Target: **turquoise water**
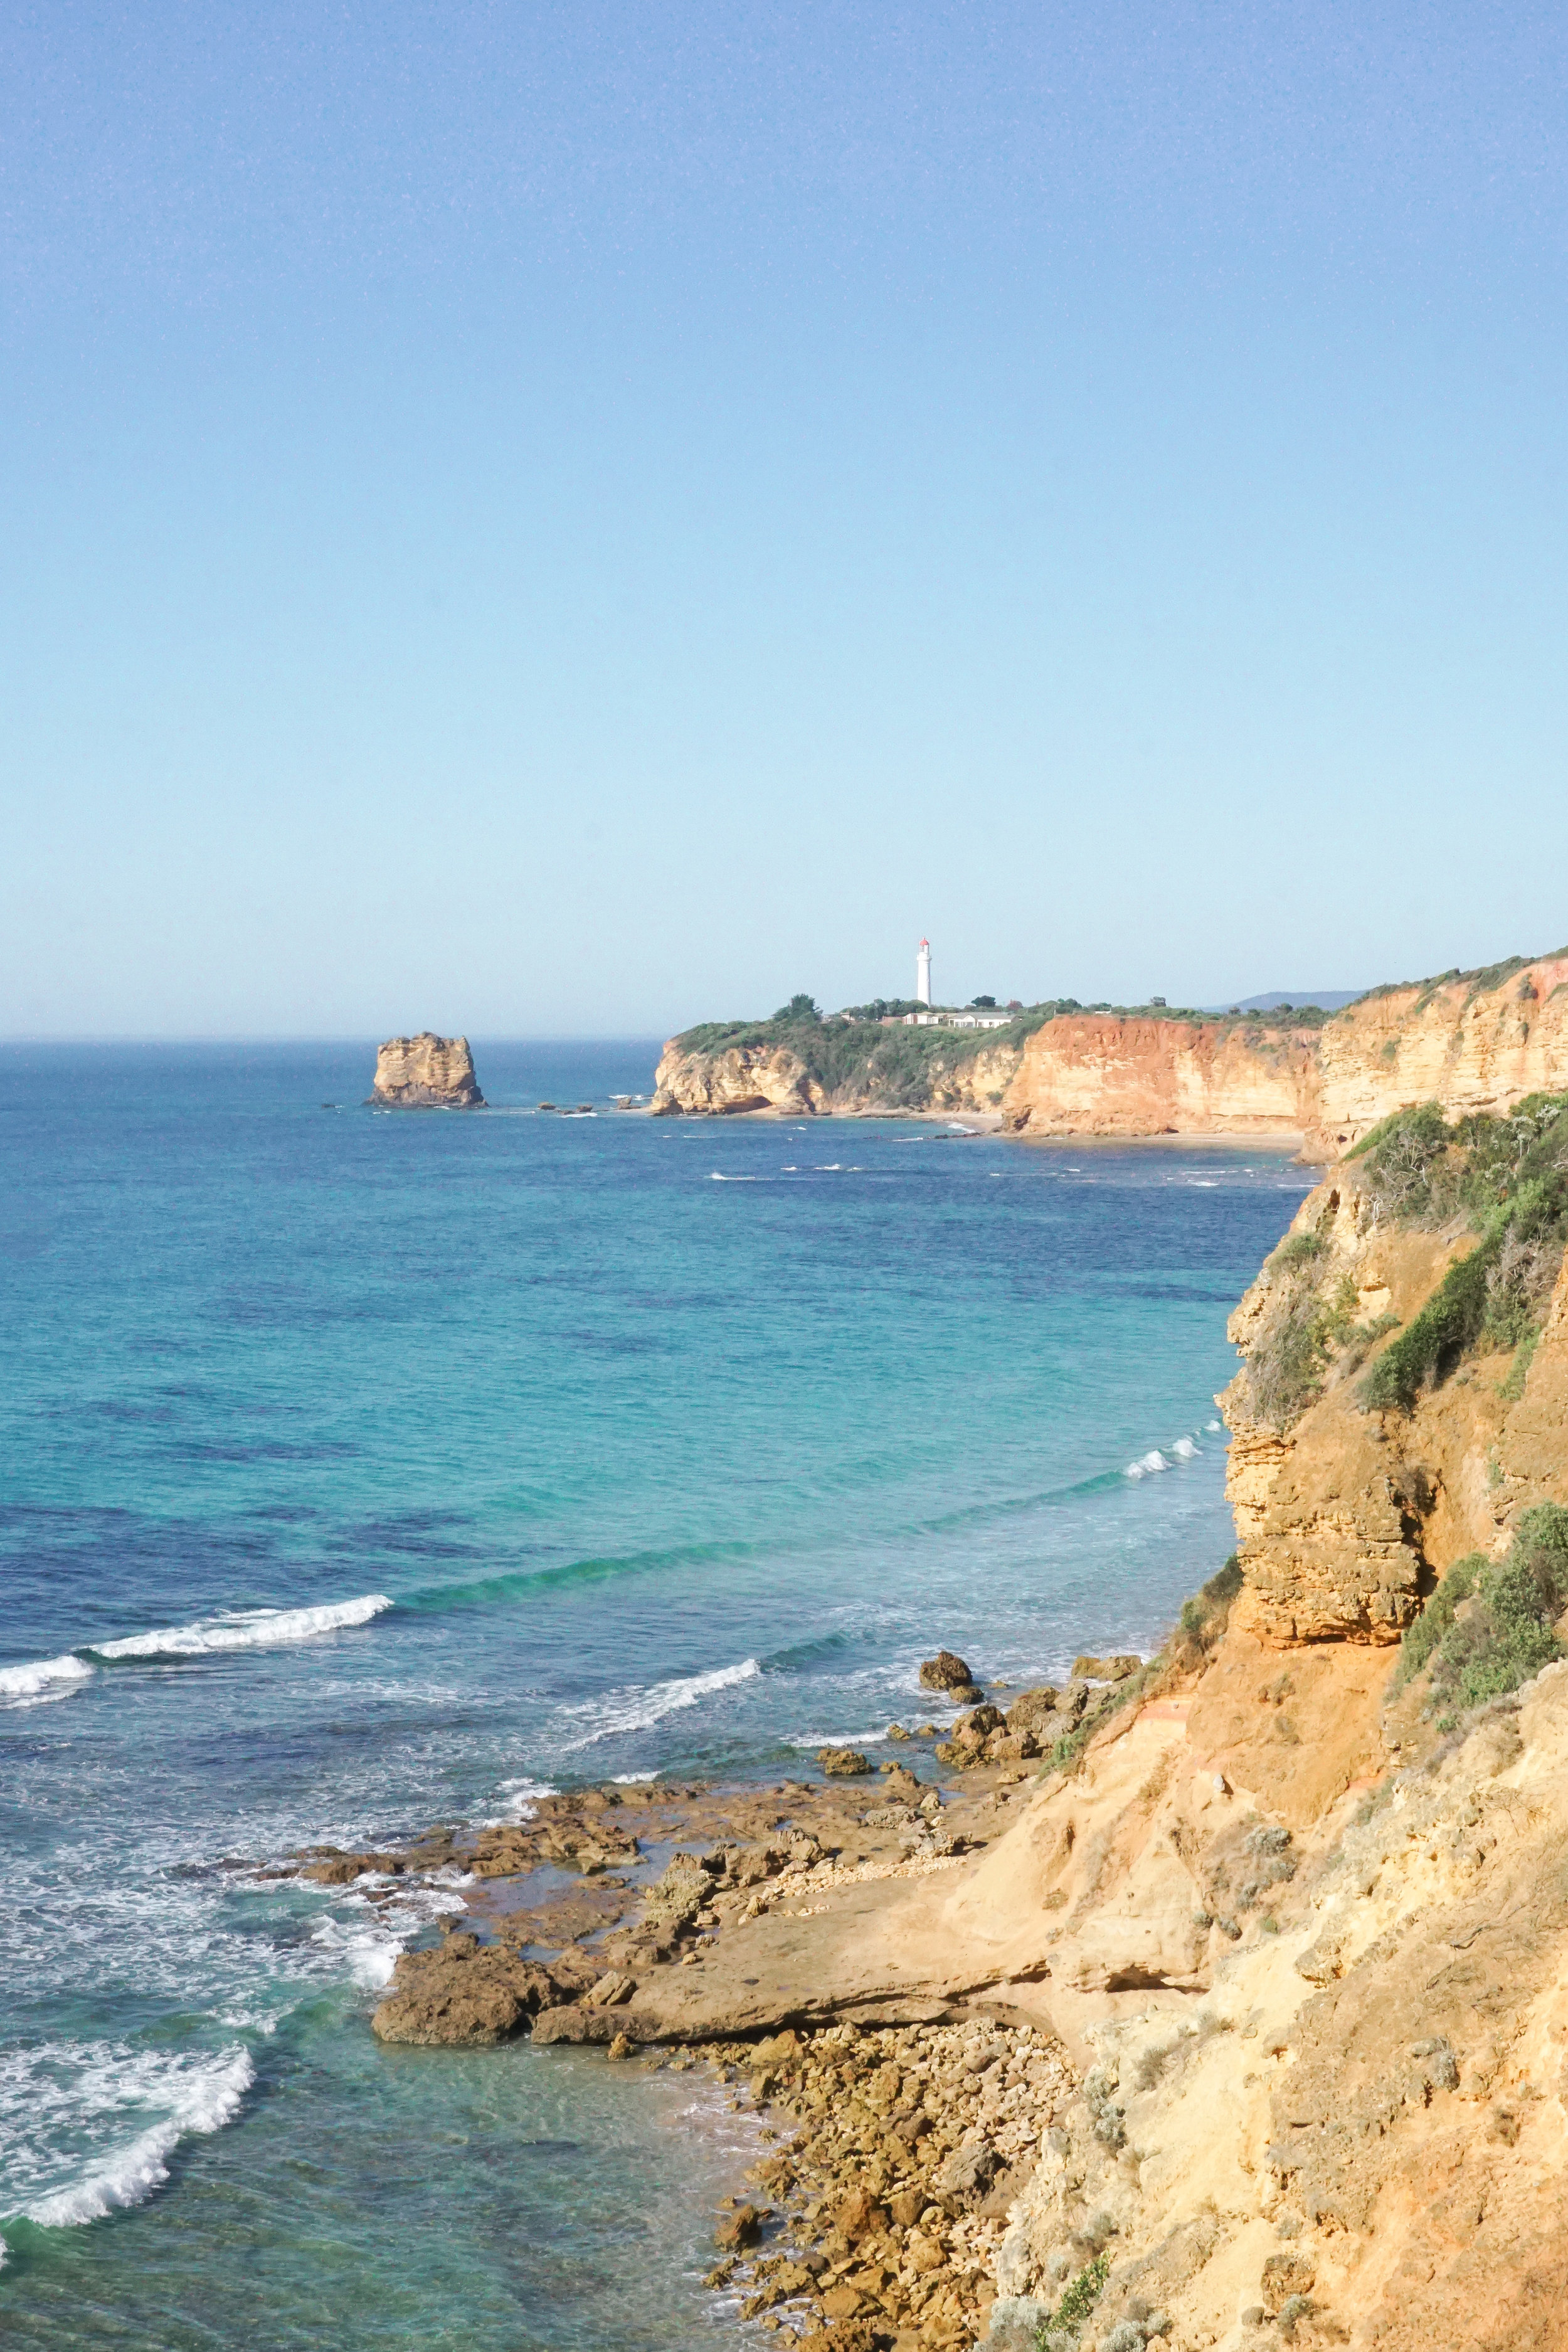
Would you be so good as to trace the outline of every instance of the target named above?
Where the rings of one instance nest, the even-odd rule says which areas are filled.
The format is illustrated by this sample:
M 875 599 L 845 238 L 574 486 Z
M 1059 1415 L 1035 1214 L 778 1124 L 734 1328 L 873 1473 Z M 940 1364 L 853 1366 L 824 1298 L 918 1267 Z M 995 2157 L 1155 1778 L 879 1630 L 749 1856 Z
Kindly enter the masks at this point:
M 1058 1672 L 1077 1648 L 1145 1648 L 1231 1546 L 1213 1393 L 1232 1370 L 1224 1319 L 1307 1187 L 1283 1153 L 1241 1148 L 1026 1146 L 913 1122 L 658 1123 L 609 1112 L 611 1092 L 648 1087 L 654 1046 L 486 1048 L 487 1116 L 378 1114 L 364 1108 L 369 1048 L 12 1050 L 0 1058 L 0 1264 L 6 1342 L 0 1375 L 0 1777 L 8 1930 L 0 1944 L 0 2321 L 18 2345 L 662 2346 L 706 2341 L 732 2325 L 700 2289 L 712 2197 L 733 2183 L 732 2119 L 679 2077 L 622 2074 L 590 2053 L 384 2052 L 367 2032 L 376 1986 L 453 1890 L 375 1907 L 351 1895 L 254 1882 L 250 1868 L 308 1842 L 389 1840 L 437 1820 L 506 1818 L 539 1786 L 647 1773 L 801 1773 L 814 1747 L 919 1715 L 917 1662 L 944 1642 L 988 1677 Z M 594 1119 L 533 1116 L 539 1097 L 599 1102 Z

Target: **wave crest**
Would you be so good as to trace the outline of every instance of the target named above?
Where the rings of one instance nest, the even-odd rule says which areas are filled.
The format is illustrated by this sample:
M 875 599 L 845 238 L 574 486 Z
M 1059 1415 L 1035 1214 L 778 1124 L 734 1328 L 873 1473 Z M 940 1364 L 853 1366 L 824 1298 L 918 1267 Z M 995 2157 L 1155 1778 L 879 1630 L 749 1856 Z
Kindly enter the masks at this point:
M 569 1749 L 582 1748 L 607 1736 L 647 1728 L 669 1714 L 695 1705 L 710 1694 L 757 1676 L 762 1669 L 756 1658 L 748 1658 L 738 1664 L 693 1676 L 675 1679 L 641 1689 L 630 1689 L 567 1711 L 571 1716 L 595 1717 L 593 1727 L 566 1744 Z
M 92 1667 L 76 1655 L 68 1654 L 56 1658 L 0 1669 L 0 1706 L 30 1706 L 67 1696 L 71 1688 L 92 1677 Z
M 225 1612 L 208 1620 L 84 1645 L 93 1656 L 108 1659 L 197 1655 L 297 1642 L 366 1622 L 395 1605 L 387 1595 L 370 1594 L 341 1602 L 287 1610 L 267 1609 Z

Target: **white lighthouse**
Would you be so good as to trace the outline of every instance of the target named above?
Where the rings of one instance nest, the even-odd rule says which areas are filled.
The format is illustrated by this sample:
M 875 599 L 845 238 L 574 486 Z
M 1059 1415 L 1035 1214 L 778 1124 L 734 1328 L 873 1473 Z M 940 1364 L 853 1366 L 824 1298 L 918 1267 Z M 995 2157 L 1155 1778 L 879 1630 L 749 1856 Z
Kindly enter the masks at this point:
M 929 1007 L 931 1002 L 931 951 L 929 940 L 922 939 L 918 947 L 916 996 L 919 1003 Z

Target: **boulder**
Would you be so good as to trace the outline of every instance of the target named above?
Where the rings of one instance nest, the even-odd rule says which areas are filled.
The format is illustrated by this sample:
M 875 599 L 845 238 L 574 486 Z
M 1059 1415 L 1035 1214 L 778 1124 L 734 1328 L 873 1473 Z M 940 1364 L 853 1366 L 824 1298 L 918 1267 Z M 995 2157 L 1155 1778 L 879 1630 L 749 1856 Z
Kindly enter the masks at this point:
M 1121 1654 L 1108 1656 L 1081 1655 L 1074 1660 L 1073 1677 L 1100 1682 L 1113 1682 L 1124 1679 L 1141 1668 L 1143 1660 L 1134 1654 Z
M 479 1087 L 467 1038 L 445 1038 L 426 1031 L 416 1036 L 392 1038 L 379 1047 L 370 1104 L 381 1107 L 433 1108 L 485 1108 L 485 1100 Z
M 980 2206 L 994 2178 L 1002 2168 L 1000 2157 L 991 2144 L 983 2140 L 965 2143 L 951 2153 L 932 2177 L 933 2198 L 951 2215 L 972 2211 Z
M 1059 1697 L 1056 1686 L 1044 1685 L 1028 1689 L 1020 1694 L 1005 1712 L 1008 1731 L 1017 1734 L 1026 1731 L 1038 1733 L 1042 1725 L 1055 1711 Z
M 816 1761 L 826 1776 L 854 1777 L 870 1774 L 872 1768 L 868 1759 L 860 1751 L 848 1748 L 825 1748 L 817 1751 Z
M 942 1649 L 934 1657 L 922 1663 L 920 1669 L 920 1681 L 922 1686 L 941 1690 L 966 1689 L 973 1685 L 973 1678 L 966 1663 L 955 1654 Z
M 956 1737 L 967 1739 L 983 1739 L 1004 1727 L 1006 1720 L 1000 1708 L 984 1702 L 961 1719 L 956 1728 Z
M 500 1945 L 482 1945 L 470 1934 L 452 1934 L 437 1948 L 403 1953 L 396 1963 L 387 1994 L 372 2016 L 373 2030 L 382 2041 L 426 2046 L 482 2046 L 508 2039 L 525 2029 L 542 2011 L 559 2003 L 563 1993 L 549 1971 Z
M 714 2232 L 714 2243 L 722 2251 L 740 2251 L 756 2244 L 761 2237 L 763 2218 L 757 2209 L 748 2203 L 720 2218 Z

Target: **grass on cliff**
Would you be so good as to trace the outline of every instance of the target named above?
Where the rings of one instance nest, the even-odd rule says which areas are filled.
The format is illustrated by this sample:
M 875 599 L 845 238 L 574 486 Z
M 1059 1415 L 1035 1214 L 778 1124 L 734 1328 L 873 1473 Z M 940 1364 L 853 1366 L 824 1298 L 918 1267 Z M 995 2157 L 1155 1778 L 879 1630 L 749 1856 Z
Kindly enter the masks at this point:
M 1568 1245 L 1568 1096 L 1535 1095 L 1505 1117 L 1467 1116 L 1450 1126 L 1433 1102 L 1394 1115 L 1372 1131 L 1352 1156 L 1366 1161 L 1364 1182 L 1375 1220 L 1401 1228 L 1440 1230 L 1460 1222 L 1477 1235 L 1476 1245 L 1448 1269 L 1421 1311 L 1377 1359 L 1362 1387 L 1363 1402 L 1371 1409 L 1410 1410 L 1423 1389 L 1444 1379 L 1464 1358 L 1482 1347 L 1521 1351 L 1515 1367 L 1521 1385 Z
M 1432 1598 L 1403 1636 L 1395 1682 L 1401 1688 L 1426 1669 L 1429 1675 L 1428 1713 L 1439 1715 L 1440 1728 L 1450 1728 L 1458 1713 L 1513 1691 L 1565 1653 L 1553 1629 L 1568 1602 L 1568 1508 L 1546 1503 L 1524 1514 L 1506 1559 L 1495 1565 L 1475 1553 L 1450 1567 Z

